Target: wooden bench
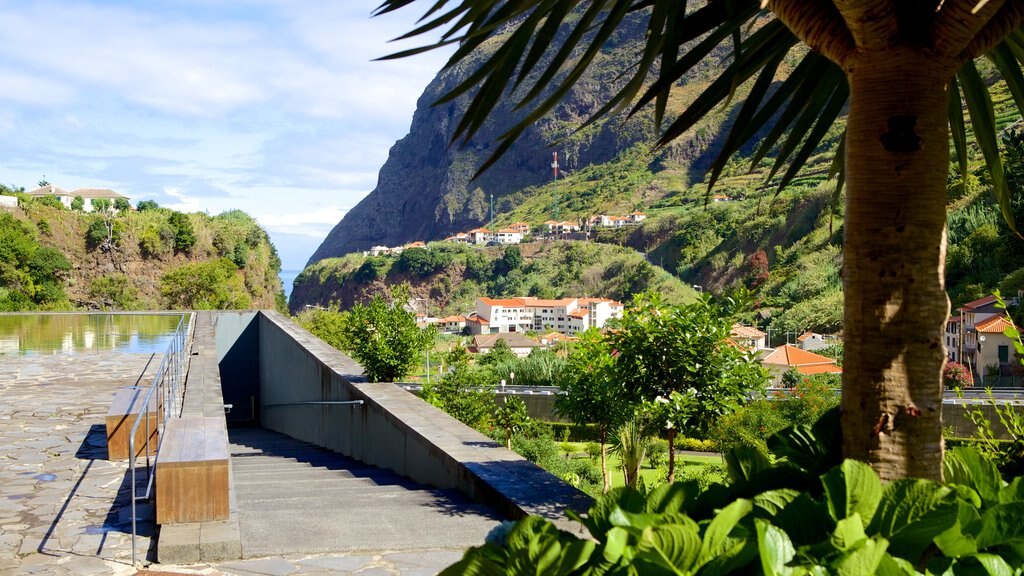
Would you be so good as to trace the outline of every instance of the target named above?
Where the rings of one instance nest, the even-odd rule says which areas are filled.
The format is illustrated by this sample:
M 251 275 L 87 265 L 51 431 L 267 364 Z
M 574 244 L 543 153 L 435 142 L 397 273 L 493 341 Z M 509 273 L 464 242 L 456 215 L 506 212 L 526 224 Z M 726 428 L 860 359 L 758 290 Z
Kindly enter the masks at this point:
M 136 417 L 143 412 L 146 389 L 135 387 L 126 387 L 118 390 L 115 394 L 106 418 L 106 433 L 108 453 L 108 459 L 113 460 L 129 459 L 129 437 Z M 145 414 L 135 434 L 135 443 L 136 457 L 144 456 L 146 452 L 147 427 L 149 440 L 149 455 L 155 455 L 158 437 L 158 428 L 162 417 L 158 399 L 154 393 L 149 402 L 148 427 Z
M 168 420 L 156 467 L 155 490 L 156 522 L 160 524 L 225 520 L 229 518 L 228 438 L 224 417 L 184 416 Z

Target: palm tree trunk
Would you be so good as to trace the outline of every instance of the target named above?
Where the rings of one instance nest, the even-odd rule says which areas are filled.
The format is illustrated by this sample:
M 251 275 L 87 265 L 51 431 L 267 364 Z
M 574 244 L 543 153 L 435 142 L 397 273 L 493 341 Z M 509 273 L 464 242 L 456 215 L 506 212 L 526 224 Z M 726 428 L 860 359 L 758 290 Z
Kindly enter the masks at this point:
M 869 462 L 885 480 L 905 476 L 942 479 L 941 371 L 945 357 L 942 336 L 950 305 L 944 289 L 946 176 L 949 162 L 947 110 L 950 70 L 919 49 L 860 54 L 846 69 L 851 88 L 846 151 L 847 190 L 844 256 L 845 312 L 845 350 L 842 408 L 844 456 Z
M 676 429 L 671 427 L 668 431 L 668 469 L 667 482 L 672 484 L 675 480 L 675 464 L 674 441 Z
M 600 453 L 603 484 L 603 493 L 609 493 L 611 486 L 607 464 L 607 427 L 602 427 L 600 431 L 600 435 L 601 449 Z

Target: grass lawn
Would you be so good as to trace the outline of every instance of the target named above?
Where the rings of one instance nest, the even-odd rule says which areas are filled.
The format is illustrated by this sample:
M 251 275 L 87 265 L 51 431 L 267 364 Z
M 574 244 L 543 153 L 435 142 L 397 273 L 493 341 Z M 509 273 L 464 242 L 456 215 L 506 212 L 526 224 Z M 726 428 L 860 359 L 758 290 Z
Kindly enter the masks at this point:
M 684 471 L 695 471 L 707 464 L 717 465 L 723 463 L 722 457 L 718 455 L 699 455 L 677 454 L 676 461 L 676 479 L 681 479 Z M 618 487 L 624 485 L 624 476 L 621 470 L 618 456 L 609 452 L 608 457 L 608 467 L 613 487 Z M 587 443 L 581 442 L 558 442 L 557 444 L 562 450 L 570 453 L 574 457 L 587 457 L 586 450 Z M 640 474 L 646 485 L 662 479 L 658 478 L 659 471 L 657 469 L 649 468 L 646 463 L 641 466 Z

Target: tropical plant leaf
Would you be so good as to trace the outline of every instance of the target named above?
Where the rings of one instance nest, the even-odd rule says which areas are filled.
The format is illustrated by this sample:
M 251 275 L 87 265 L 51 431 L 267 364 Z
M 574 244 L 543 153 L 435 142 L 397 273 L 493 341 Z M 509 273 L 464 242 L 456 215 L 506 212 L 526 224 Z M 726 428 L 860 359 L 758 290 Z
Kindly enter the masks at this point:
M 990 505 L 1000 502 L 1000 494 L 1004 484 L 1001 475 L 993 462 L 981 456 L 976 450 L 966 447 L 956 447 L 951 450 L 947 451 L 944 460 L 944 476 L 947 483 L 959 484 L 971 487 L 978 493 L 986 505 Z
M 1005 221 L 1016 234 L 1017 232 L 1010 203 L 1010 193 L 1003 168 L 997 141 L 997 132 L 994 109 L 991 98 L 985 83 L 973 62 L 968 62 L 960 70 L 957 75 L 964 94 L 975 138 L 984 156 L 992 183 L 992 189 Z
M 674 573 L 687 574 L 699 556 L 701 549 L 701 539 L 696 527 L 677 525 L 667 525 L 648 528 L 644 530 L 637 548 L 637 558 L 653 566 L 660 567 Z
M 855 514 L 869 522 L 874 514 L 882 495 L 882 486 L 879 477 L 868 464 L 852 460 L 846 460 L 838 467 L 834 468 L 821 477 L 829 510 L 835 520 L 839 521 Z
M 741 485 L 746 485 L 759 473 L 770 467 L 770 463 L 765 456 L 754 447 L 747 445 L 739 445 L 727 451 L 724 456 L 729 476 L 733 483 Z
M 864 540 L 862 545 L 847 553 L 833 564 L 836 574 L 843 576 L 860 576 L 870 574 L 875 574 L 890 543 L 882 538 Z
M 931 481 L 919 479 L 898 479 L 887 484 L 868 530 L 868 534 L 878 534 L 890 540 L 892 554 L 915 563 L 934 538 L 954 525 L 958 518 L 958 508 L 954 490 Z
M 791 463 L 812 474 L 821 474 L 839 464 L 842 458 L 841 430 L 838 407 L 825 412 L 811 427 L 803 425 L 787 428 L 769 438 L 767 442 L 768 448 L 776 455 L 785 458 Z
M 783 489 L 771 490 L 755 495 L 752 500 L 754 507 L 754 513 L 759 516 L 765 518 L 770 519 L 774 517 L 800 495 L 799 491 L 792 489 L 787 489 Z
M 957 503 L 958 507 L 957 522 L 934 539 L 935 545 L 946 555 L 952 557 L 968 555 L 977 553 L 978 549 L 975 536 L 980 527 L 980 514 L 976 508 L 962 501 Z
M 794 573 L 794 570 L 786 566 L 797 554 L 792 542 L 784 531 L 761 518 L 756 518 L 755 523 L 762 570 L 766 576 L 787 576 Z
M 700 557 L 703 565 L 729 547 L 729 535 L 736 526 L 753 508 L 752 502 L 745 499 L 737 499 L 719 512 L 708 524 L 703 535 Z
M 979 521 L 980 528 L 976 537 L 978 549 L 983 550 L 1004 544 L 1024 544 L 1024 503 L 1016 502 L 1005 504 L 1000 504 L 987 509 L 981 516 Z

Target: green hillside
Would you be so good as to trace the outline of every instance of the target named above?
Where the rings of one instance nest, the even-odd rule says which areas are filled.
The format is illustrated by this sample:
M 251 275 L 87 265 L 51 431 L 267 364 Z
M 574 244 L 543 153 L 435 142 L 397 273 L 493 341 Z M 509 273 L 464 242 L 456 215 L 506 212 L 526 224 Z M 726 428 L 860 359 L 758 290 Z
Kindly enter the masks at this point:
M 18 197 L 19 207 L 0 211 L 0 311 L 99 309 L 112 310 L 198 308 L 284 308 L 284 297 L 279 277 L 280 260 L 265 231 L 249 215 L 237 210 L 214 216 L 202 213 L 186 214 L 158 207 L 153 202 L 141 203 L 142 210 L 110 210 L 105 216 L 66 209 L 54 198 L 33 198 L 3 186 L 0 194 Z
M 388 293 L 390 285 L 409 284 L 413 297 L 427 300 L 430 312 L 437 315 L 458 314 L 473 310 L 478 296 L 507 297 L 528 295 L 543 298 L 578 296 L 606 297 L 626 301 L 636 293 L 651 289 L 662 292 L 670 302 L 685 302 L 695 297 L 694 290 L 666 271 L 648 262 L 642 254 L 629 248 L 588 242 L 548 241 L 508 247 L 476 247 L 440 242 L 428 244 L 428 248 L 410 248 L 398 256 L 366 256 L 355 254 L 320 261 L 306 268 L 297 279 L 290 304 L 294 314 L 305 304 L 326 305 L 338 304 L 343 310 L 358 302 L 365 302 L 374 295 Z

